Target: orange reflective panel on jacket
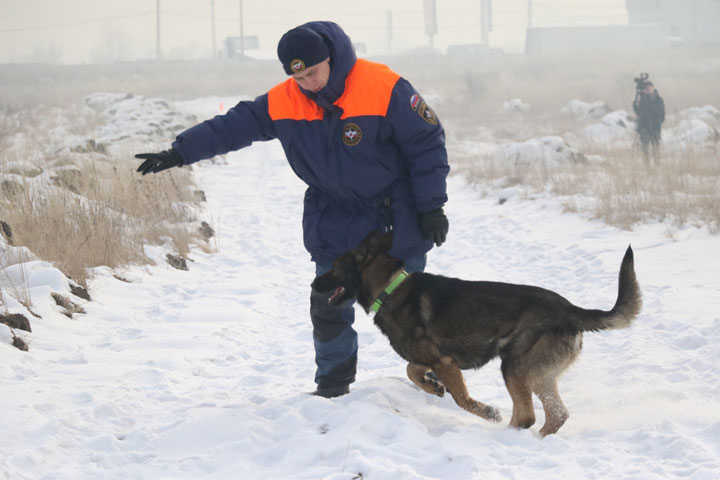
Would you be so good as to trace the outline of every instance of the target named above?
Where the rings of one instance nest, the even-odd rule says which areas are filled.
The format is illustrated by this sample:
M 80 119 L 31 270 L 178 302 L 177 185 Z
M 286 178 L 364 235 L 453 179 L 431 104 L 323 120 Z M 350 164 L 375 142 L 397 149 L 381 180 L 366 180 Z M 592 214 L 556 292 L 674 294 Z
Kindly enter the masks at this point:
M 272 88 L 268 93 L 268 112 L 270 117 L 273 121 L 278 120 L 322 120 L 323 116 L 323 109 L 301 92 L 300 88 L 293 78 L 289 78 L 284 82 Z
M 385 116 L 388 108 L 393 89 L 400 76 L 384 65 L 365 60 L 359 59 L 347 77 L 343 95 L 334 103 L 343 109 L 342 118 L 361 116 Z M 272 88 L 268 93 L 268 112 L 272 120 L 322 120 L 324 110 L 302 93 L 294 79 L 291 78 Z
M 388 108 L 393 89 L 400 76 L 384 65 L 359 59 L 347 78 L 345 91 L 335 104 L 343 108 L 344 113 L 341 118 L 361 116 L 385 116 Z

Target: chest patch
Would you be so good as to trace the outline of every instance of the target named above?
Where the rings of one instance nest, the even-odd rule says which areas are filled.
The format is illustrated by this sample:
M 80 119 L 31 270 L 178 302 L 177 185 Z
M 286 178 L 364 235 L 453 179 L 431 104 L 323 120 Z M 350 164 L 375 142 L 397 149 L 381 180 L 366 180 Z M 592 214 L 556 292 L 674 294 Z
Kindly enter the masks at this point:
M 349 123 L 344 126 L 342 134 L 342 140 L 344 144 L 350 146 L 354 146 L 358 144 L 362 139 L 363 134 L 361 128 L 357 124 L 353 123 Z

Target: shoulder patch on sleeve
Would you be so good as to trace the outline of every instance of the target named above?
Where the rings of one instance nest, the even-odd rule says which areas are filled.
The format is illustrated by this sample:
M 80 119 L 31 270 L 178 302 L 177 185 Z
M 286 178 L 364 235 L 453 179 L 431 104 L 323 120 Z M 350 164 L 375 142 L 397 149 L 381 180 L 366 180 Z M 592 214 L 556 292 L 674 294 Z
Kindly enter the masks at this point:
M 413 94 L 410 99 L 410 103 L 411 109 L 416 112 L 422 100 L 420 96 L 417 94 Z
M 433 125 L 437 125 L 438 121 L 437 117 L 434 112 L 421 97 L 417 94 L 413 94 L 410 99 L 410 103 L 411 109 L 417 113 L 422 119 L 428 123 Z

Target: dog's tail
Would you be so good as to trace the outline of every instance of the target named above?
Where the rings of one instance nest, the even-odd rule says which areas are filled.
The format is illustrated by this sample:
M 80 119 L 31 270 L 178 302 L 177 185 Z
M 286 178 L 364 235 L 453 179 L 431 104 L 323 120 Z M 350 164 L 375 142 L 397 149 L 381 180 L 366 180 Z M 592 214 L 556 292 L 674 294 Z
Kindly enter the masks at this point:
M 639 286 L 637 282 L 634 267 L 634 258 L 631 246 L 629 246 L 622 261 L 619 274 L 618 296 L 615 305 L 610 311 L 592 310 L 581 309 L 580 313 L 576 318 L 582 331 L 596 331 L 610 329 L 619 329 L 628 327 L 641 310 L 642 304 L 642 298 Z

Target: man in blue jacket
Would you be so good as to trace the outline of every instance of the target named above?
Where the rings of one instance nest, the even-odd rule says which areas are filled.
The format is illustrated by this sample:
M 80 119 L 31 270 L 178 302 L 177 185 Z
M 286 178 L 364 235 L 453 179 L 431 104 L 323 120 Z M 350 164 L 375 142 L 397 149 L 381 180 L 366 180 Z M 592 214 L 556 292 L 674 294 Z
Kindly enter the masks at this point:
M 445 242 L 449 223 L 442 208 L 447 200 L 446 179 L 449 169 L 443 129 L 434 113 L 410 83 L 384 65 L 357 58 L 350 39 L 337 24 L 323 21 L 304 24 L 287 32 L 278 43 L 278 56 L 289 78 L 253 101 L 243 101 L 228 111 L 182 132 L 167 151 L 135 155 L 144 160 L 138 169 L 143 175 L 189 164 L 248 146 L 255 141 L 278 139 L 294 172 L 308 185 L 304 200 L 303 226 L 304 244 L 316 266 L 316 274 L 323 274 L 331 268 L 334 259 L 357 246 L 372 230 L 393 231 L 392 255 L 405 261 L 407 271 L 423 271 L 428 250 Z M 315 395 L 331 398 L 348 393 L 350 383 L 354 382 L 357 362 L 357 333 L 353 330 L 354 310 L 352 302 L 338 307 L 328 306 L 328 296 L 311 291 L 311 313 L 317 369 Z

